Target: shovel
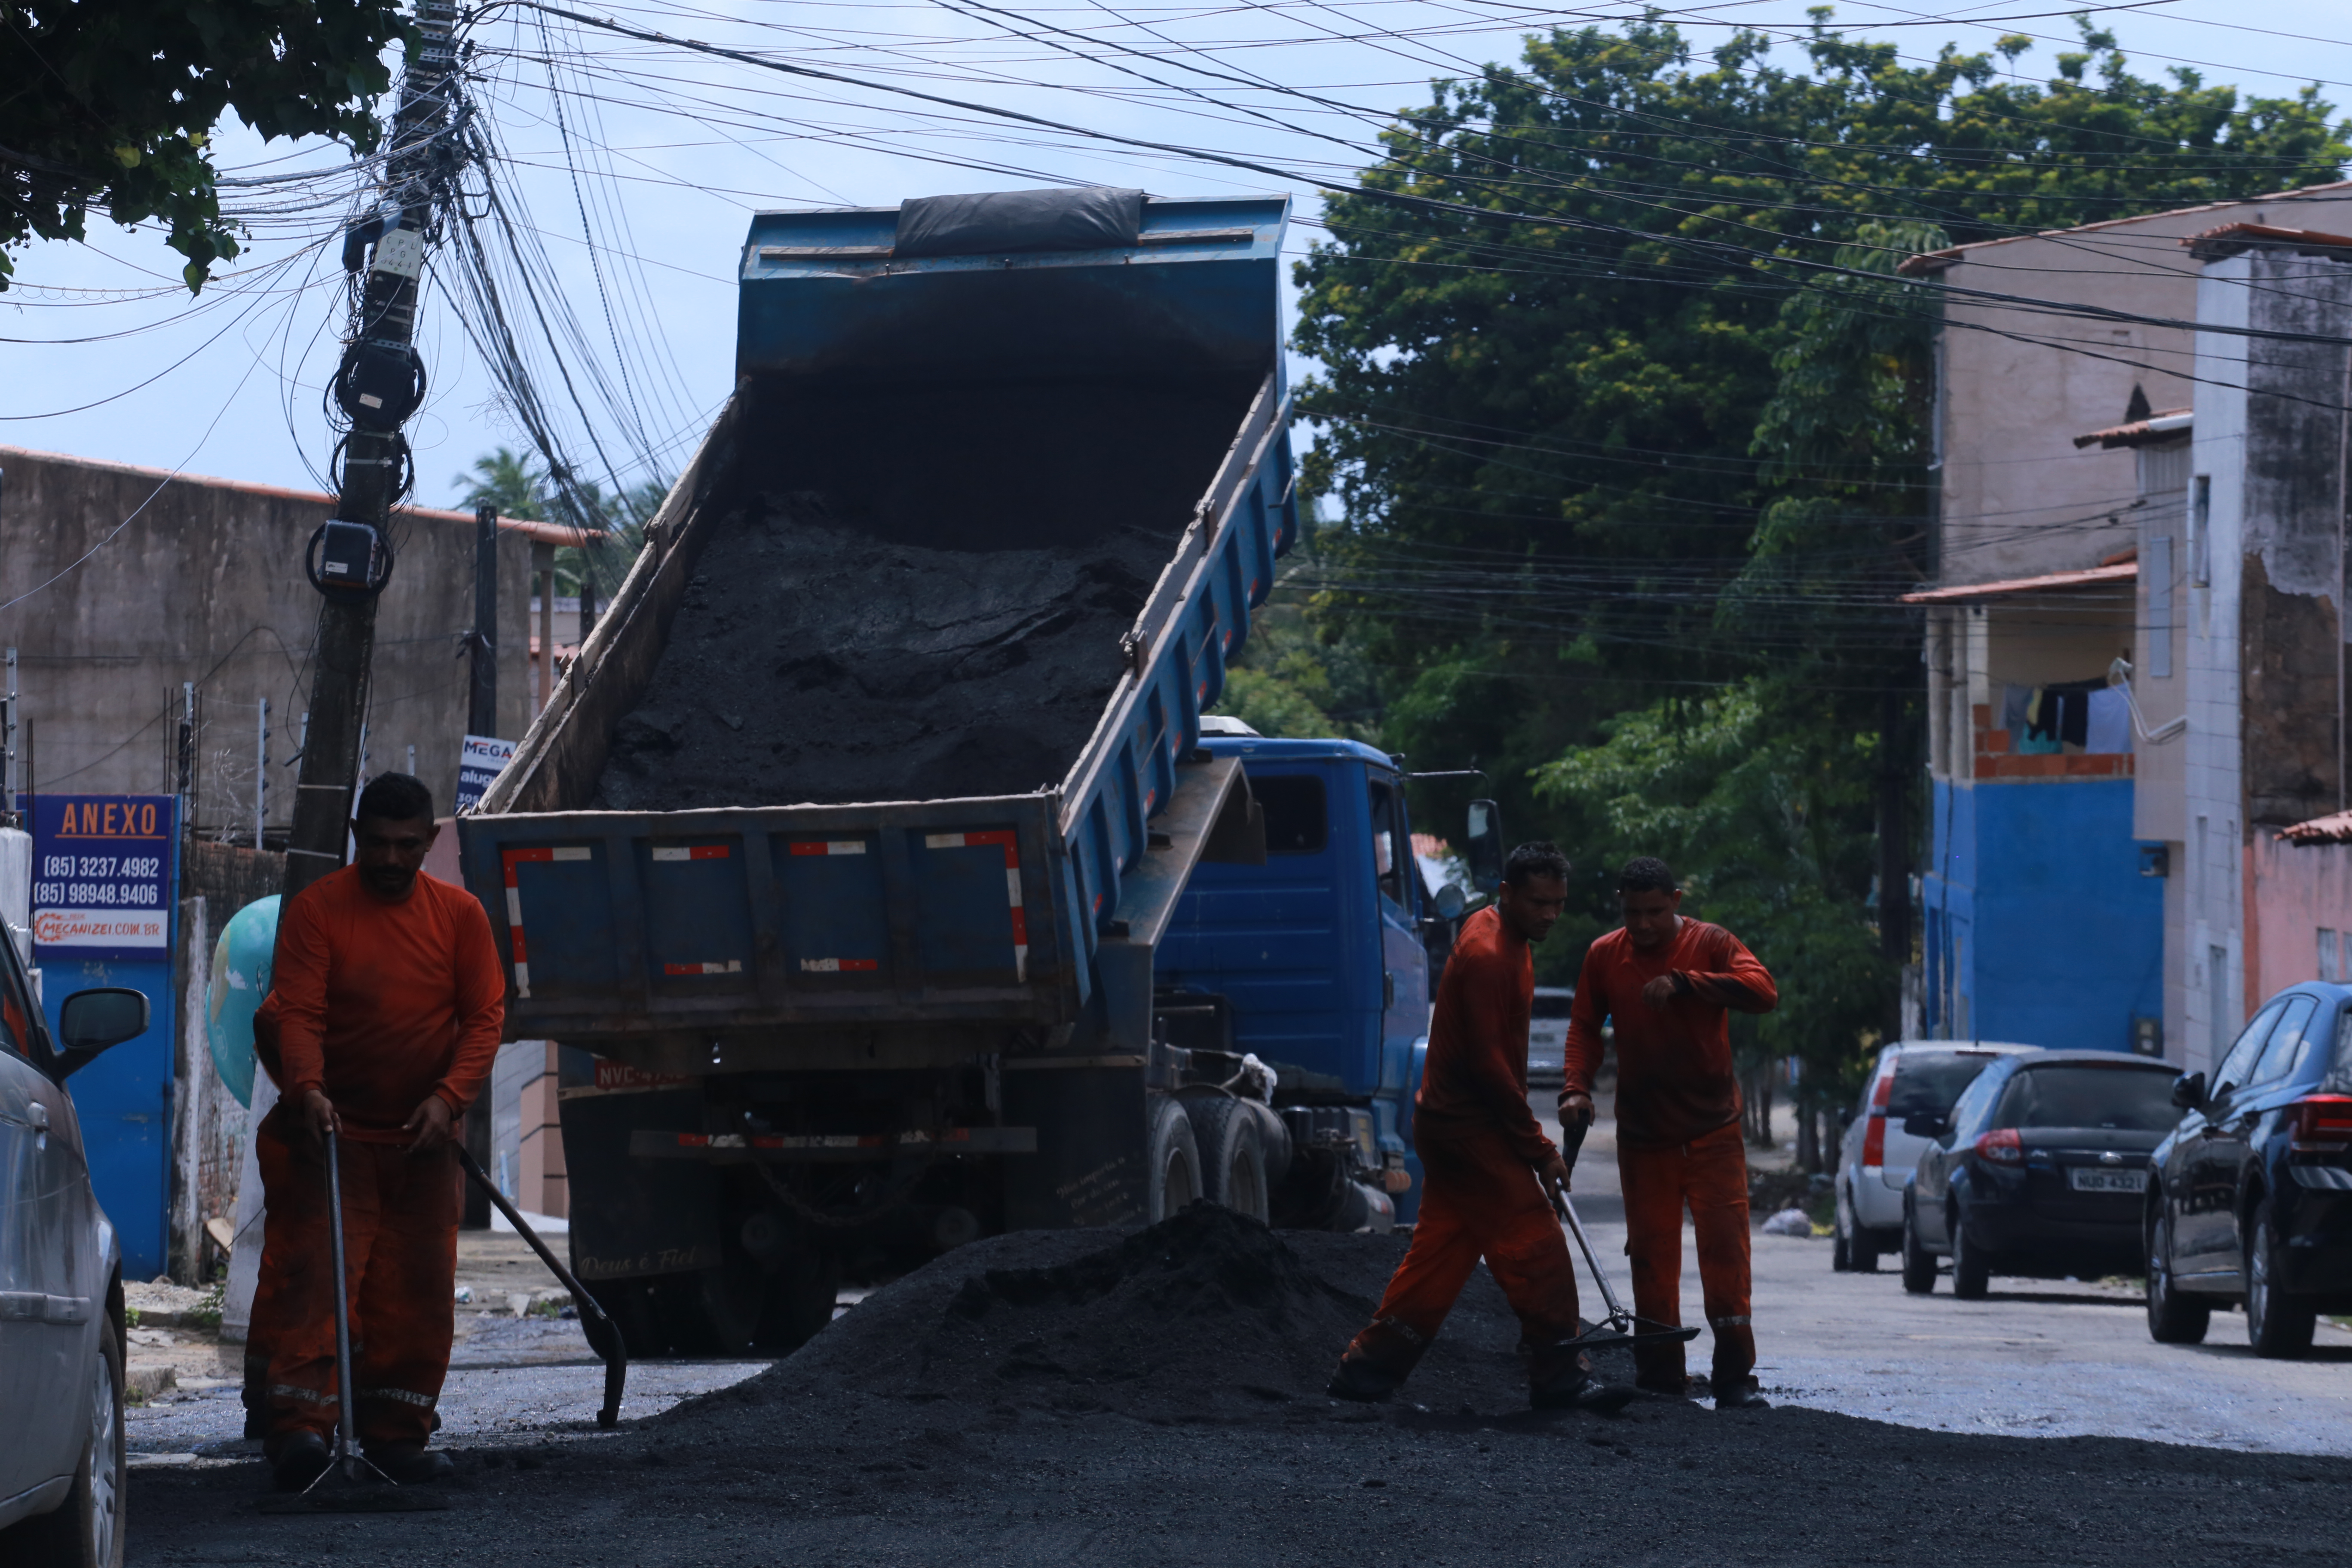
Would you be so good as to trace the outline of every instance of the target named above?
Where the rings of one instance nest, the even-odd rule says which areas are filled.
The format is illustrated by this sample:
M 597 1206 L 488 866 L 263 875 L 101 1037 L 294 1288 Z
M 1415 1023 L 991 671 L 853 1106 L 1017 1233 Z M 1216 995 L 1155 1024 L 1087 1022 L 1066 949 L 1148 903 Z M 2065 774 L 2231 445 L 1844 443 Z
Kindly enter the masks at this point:
M 1698 1336 L 1698 1327 L 1684 1328 L 1640 1318 L 1622 1306 L 1597 1258 L 1564 1188 L 1554 1199 L 1554 1206 L 1571 1232 L 1598 1285 L 1608 1310 L 1604 1320 L 1570 1342 L 1583 1350 L 1606 1349 L 1658 1343 L 1692 1342 Z M 1580 1126 L 1572 1131 L 1563 1128 L 1563 1155 L 1571 1171 L 1588 1129 Z
M 580 1313 L 583 1330 L 591 1348 L 604 1363 L 604 1398 L 596 1418 L 600 1429 L 615 1426 L 624 1393 L 627 1366 L 625 1348 L 617 1325 L 550 1249 L 504 1194 L 500 1193 L 461 1143 L 454 1147 L 462 1168 L 572 1295 Z
M 261 1512 L 274 1514 L 440 1510 L 449 1506 L 446 1496 L 418 1488 L 402 1488 L 365 1458 L 356 1438 L 343 1225 L 341 1197 L 338 1135 L 331 1125 L 325 1135 L 327 1184 L 331 1229 L 338 1398 L 337 1426 L 329 1465 L 300 1495 L 268 1497 L 259 1504 Z

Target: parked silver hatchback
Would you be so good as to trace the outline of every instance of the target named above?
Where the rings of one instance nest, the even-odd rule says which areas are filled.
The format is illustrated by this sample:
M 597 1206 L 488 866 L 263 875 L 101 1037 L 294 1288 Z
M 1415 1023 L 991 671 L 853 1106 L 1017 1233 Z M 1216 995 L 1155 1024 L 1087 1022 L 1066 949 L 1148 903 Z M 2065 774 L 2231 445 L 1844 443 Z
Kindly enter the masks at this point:
M 56 1037 L 51 1037 L 14 942 L 0 935 L 0 1561 L 14 1568 L 118 1568 L 123 1555 L 123 1299 L 119 1241 L 90 1188 L 81 1131 L 64 1080 L 103 1050 L 147 1030 L 149 1002 L 139 991 L 106 987 L 78 993 L 65 1000 Z

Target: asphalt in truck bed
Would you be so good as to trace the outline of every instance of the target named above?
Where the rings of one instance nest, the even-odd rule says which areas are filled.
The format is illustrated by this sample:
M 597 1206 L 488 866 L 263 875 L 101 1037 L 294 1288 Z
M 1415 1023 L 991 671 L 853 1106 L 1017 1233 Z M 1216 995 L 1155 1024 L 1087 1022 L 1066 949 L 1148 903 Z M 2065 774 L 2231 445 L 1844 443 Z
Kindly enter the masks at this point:
M 1341 1405 L 1320 1395 L 1318 1376 L 1403 1249 L 1402 1237 L 1280 1235 L 1278 1254 L 1247 1237 L 1077 1232 L 1011 1236 L 974 1245 L 869 1296 L 801 1352 L 761 1374 L 600 1436 L 582 1419 L 524 1440 L 467 1443 L 447 1513 L 280 1519 L 253 1511 L 267 1479 L 257 1463 L 133 1473 L 131 1561 L 572 1563 L 1454 1562 L 2130 1563 L 2219 1560 L 2335 1561 L 2352 1521 L 2352 1460 L 2107 1436 L 2030 1437 L 1927 1429 L 1794 1405 L 1733 1415 L 1676 1401 L 1642 1400 L 1616 1417 L 1525 1411 L 1508 1310 L 1482 1270 L 1404 1394 L 1383 1407 Z M 1829 1276 L 1825 1245 L 1759 1237 L 1759 1276 L 1859 1303 L 1900 1292 L 1889 1276 Z M 2107 1369 L 2084 1357 L 2043 1369 L 2068 1394 L 2092 1397 Z M 2315 1398 L 2340 1400 L 2347 1369 L 2332 1349 L 2302 1373 Z M 2209 1384 L 2231 1328 L 2222 1318 L 2207 1355 L 2181 1354 L 2184 1391 Z M 2142 1333 L 2128 1301 L 2115 1301 L 2104 1334 Z M 1974 1357 L 1945 1364 L 1950 1378 L 1981 1377 L 1989 1363 Z M 1597 1239 L 1612 1263 L 1622 1232 L 1602 1221 Z M 1769 1329 L 1764 1381 L 1778 1383 Z

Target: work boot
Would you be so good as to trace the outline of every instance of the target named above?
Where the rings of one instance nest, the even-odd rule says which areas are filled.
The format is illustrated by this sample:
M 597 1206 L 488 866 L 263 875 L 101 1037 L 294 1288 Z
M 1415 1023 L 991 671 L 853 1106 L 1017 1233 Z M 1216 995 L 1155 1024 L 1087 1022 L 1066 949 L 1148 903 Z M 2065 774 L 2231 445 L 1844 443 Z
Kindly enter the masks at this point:
M 271 1436 L 265 1442 L 265 1456 L 272 1465 L 274 1486 L 282 1492 L 302 1492 L 331 1466 L 331 1452 L 323 1437 L 313 1430 L 300 1428 Z
M 1640 1391 L 1663 1397 L 1685 1400 L 1697 1400 L 1708 1397 L 1711 1392 L 1709 1379 L 1695 1374 L 1679 1375 L 1643 1375 L 1636 1378 L 1635 1385 Z
M 1567 1377 L 1530 1388 L 1530 1407 L 1540 1410 L 1574 1409 L 1598 1414 L 1612 1414 L 1622 1409 L 1636 1396 L 1634 1388 L 1621 1384 L 1603 1384 L 1580 1371 Z
M 1343 1356 L 1327 1387 L 1327 1394 L 1332 1397 L 1360 1403 L 1374 1403 L 1386 1400 L 1404 1381 L 1405 1371 L 1384 1366 L 1369 1358 L 1350 1353 Z
M 408 1485 L 436 1482 L 448 1479 L 455 1471 L 454 1462 L 446 1452 L 427 1449 L 421 1444 L 385 1444 L 365 1448 L 366 1459 L 396 1484 Z
M 1770 1403 L 1760 1392 L 1756 1379 L 1750 1375 L 1735 1378 L 1717 1378 L 1714 1407 L 1717 1410 L 1759 1410 L 1770 1408 Z

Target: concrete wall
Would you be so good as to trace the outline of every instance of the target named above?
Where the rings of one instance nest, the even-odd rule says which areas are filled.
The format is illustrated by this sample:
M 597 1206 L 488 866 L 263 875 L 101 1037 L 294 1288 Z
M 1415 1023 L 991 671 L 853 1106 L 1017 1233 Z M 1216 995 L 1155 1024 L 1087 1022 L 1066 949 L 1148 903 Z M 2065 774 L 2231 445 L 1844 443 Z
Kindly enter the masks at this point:
M 182 681 L 200 682 L 203 726 L 194 818 L 203 836 L 250 835 L 256 770 L 257 700 L 270 702 L 268 826 L 281 832 L 290 819 L 297 750 L 320 598 L 302 574 L 302 550 L 332 505 L 324 496 L 0 447 L 0 542 L 11 598 L 58 578 L 0 614 L 0 643 L 17 647 L 35 789 L 145 793 L 167 789 Z M 397 568 L 380 602 L 368 742 L 370 773 L 406 767 L 407 746 L 416 746 L 416 769 L 446 805 L 453 790 L 467 707 L 467 668 L 457 640 L 473 621 L 474 528 L 470 514 L 417 510 L 394 514 Z M 530 714 L 526 618 L 531 530 L 509 526 L 500 542 L 499 730 L 519 740 Z
M 2138 490 L 2133 452 L 2127 449 L 2076 451 L 2073 436 L 2122 422 L 2136 383 L 2158 412 L 2191 406 L 2196 346 L 2191 330 L 2038 314 L 1955 292 L 1947 298 L 1939 360 L 1937 436 L 1941 461 L 1940 583 L 1983 582 L 2084 567 L 2136 542 L 2131 506 Z M 2252 222 L 2338 233 L 2352 232 L 2352 185 L 2329 185 L 2297 193 L 2136 217 L 2102 225 L 1962 247 L 1933 274 L 1951 289 L 2074 303 L 2183 321 L 2195 319 L 2199 268 L 2181 239 L 2230 222 Z
M 2352 844 L 2295 845 L 2261 832 L 2247 847 L 2253 898 L 2247 922 L 2249 995 L 2254 1005 L 2289 985 L 2318 979 L 2344 980 L 2344 942 L 2352 932 Z M 2332 963 L 2323 963 L 2319 935 L 2325 931 L 2334 950 Z

